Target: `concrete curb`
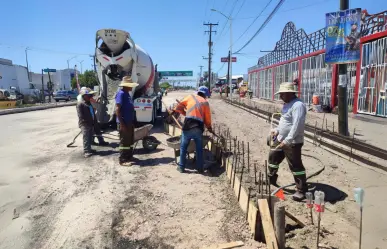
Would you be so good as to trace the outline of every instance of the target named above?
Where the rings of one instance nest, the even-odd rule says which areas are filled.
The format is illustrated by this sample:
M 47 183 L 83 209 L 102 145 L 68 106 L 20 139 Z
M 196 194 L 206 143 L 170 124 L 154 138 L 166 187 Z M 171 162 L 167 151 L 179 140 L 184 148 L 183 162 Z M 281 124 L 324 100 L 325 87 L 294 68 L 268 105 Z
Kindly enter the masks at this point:
M 59 104 L 47 105 L 41 106 L 37 106 L 21 108 L 17 108 L 4 110 L 0 110 L 0 116 L 5 115 L 20 113 L 35 111 L 62 107 L 74 106 L 78 103 L 76 102 L 70 102 L 72 103 Z

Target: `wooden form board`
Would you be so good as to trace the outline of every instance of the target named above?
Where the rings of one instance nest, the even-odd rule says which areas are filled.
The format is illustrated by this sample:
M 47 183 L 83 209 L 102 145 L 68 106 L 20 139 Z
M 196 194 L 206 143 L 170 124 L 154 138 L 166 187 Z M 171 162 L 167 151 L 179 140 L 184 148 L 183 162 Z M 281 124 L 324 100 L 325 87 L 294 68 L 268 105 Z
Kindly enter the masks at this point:
M 248 221 L 248 222 L 251 232 L 254 236 L 255 237 L 256 230 L 256 226 L 258 211 L 257 207 L 256 207 L 252 201 L 250 201 L 249 204 Z
M 246 213 L 247 212 L 247 208 L 248 202 L 249 201 L 248 194 L 244 188 L 242 187 L 240 192 L 239 201 L 240 206 L 244 213 Z
M 227 175 L 229 179 L 232 179 L 233 174 L 232 167 L 231 163 L 229 163 L 227 167 Z
M 274 229 L 267 200 L 265 199 L 259 199 L 258 202 L 259 210 L 262 222 L 263 229 L 265 237 L 266 243 L 268 249 L 278 249 L 278 246 Z
M 235 177 L 234 190 L 235 195 L 238 196 L 240 184 L 240 181 L 238 177 Z

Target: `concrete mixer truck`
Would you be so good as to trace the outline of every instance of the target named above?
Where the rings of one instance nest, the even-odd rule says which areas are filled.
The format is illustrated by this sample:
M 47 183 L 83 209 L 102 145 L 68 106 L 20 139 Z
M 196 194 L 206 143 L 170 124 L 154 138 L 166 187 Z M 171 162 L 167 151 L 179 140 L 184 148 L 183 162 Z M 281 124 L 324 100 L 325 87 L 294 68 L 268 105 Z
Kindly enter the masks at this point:
M 142 123 L 154 123 L 157 116 L 161 111 L 162 105 L 160 96 L 156 95 L 159 90 L 158 82 L 159 78 L 157 71 L 150 56 L 137 44 L 133 40 L 128 32 L 115 29 L 102 29 L 97 31 L 96 36 L 95 61 L 96 69 L 98 75 L 99 85 L 96 90 L 99 94 L 99 100 L 96 104 L 96 114 L 99 123 L 103 125 L 115 123 L 115 96 L 118 90 L 118 85 L 124 76 L 131 76 L 133 81 L 139 84 L 130 94 L 133 100 L 136 114 L 136 121 Z

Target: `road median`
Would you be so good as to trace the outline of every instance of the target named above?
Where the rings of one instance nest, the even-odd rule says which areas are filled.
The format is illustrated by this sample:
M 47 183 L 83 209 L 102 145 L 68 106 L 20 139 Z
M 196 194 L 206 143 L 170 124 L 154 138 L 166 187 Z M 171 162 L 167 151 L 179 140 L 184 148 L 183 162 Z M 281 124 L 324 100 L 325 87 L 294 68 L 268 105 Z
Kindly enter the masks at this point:
M 69 102 L 71 103 L 66 103 L 60 104 L 52 103 L 35 106 L 27 107 L 23 107 L 11 109 L 0 110 L 0 116 L 5 115 L 20 113 L 35 111 L 63 107 L 71 106 L 75 106 L 77 102 Z

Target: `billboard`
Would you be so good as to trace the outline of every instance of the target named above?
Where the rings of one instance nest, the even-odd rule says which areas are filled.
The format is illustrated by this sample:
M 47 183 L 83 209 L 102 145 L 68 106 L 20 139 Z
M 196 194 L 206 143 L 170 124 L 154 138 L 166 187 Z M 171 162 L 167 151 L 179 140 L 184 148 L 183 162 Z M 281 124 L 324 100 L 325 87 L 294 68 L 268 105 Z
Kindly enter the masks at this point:
M 229 61 L 229 57 L 221 57 L 221 62 L 228 62 Z M 232 62 L 236 62 L 237 60 L 237 58 L 236 57 L 232 57 Z
M 193 76 L 193 71 L 159 71 L 160 76 L 163 77 L 171 77 L 188 76 Z
M 361 33 L 360 31 L 361 9 L 359 8 L 329 13 L 326 14 L 326 49 L 325 62 L 331 64 L 342 64 L 356 62 L 360 59 L 360 41 Z

